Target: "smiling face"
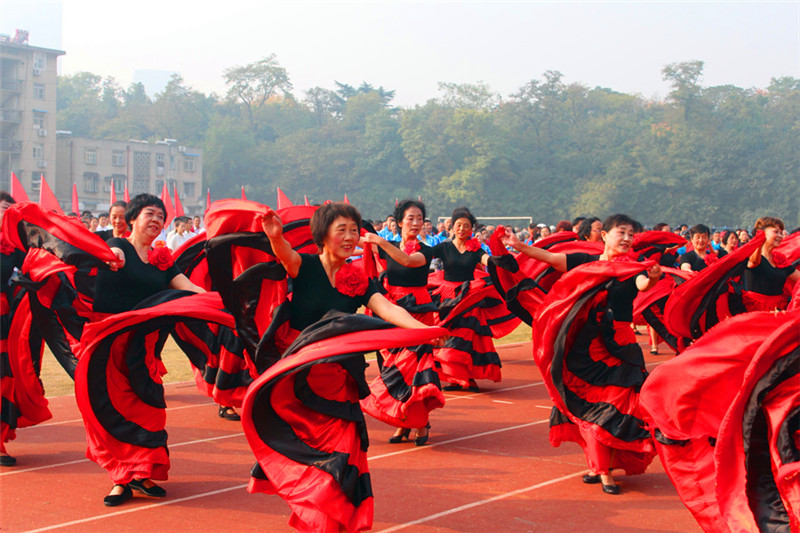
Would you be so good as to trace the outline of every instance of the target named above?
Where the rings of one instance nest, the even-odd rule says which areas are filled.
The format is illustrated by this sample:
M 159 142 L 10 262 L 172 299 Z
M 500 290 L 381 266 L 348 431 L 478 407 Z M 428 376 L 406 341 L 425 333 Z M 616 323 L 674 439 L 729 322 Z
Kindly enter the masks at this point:
M 709 243 L 709 234 L 701 232 L 698 232 L 693 234 L 691 238 L 691 242 L 693 246 L 695 251 L 703 253 L 707 250 Z
M 409 238 L 415 238 L 420 233 L 423 223 L 423 217 L 422 212 L 417 206 L 411 206 L 403 212 L 403 217 L 400 222 L 401 233 L 403 240 L 407 240 Z
M 465 218 L 460 218 L 455 221 L 452 226 L 453 232 L 458 239 L 464 241 L 468 240 L 471 238 L 473 230 L 472 222 L 468 218 L 464 217 Z
M 774 226 L 769 226 L 764 228 L 765 242 L 764 244 L 771 247 L 776 247 L 780 245 L 783 239 L 783 231 L 781 228 Z
M 630 250 L 634 239 L 634 227 L 628 223 L 613 227 L 609 232 L 601 231 L 601 236 L 605 245 L 604 254 L 611 259 L 615 257 L 627 254 Z
M 165 214 L 159 207 L 153 206 L 147 206 L 142 208 L 137 217 L 132 220 L 132 234 L 135 240 L 139 236 L 143 237 L 146 242 L 152 243 L 160 234 L 164 226 Z
M 116 233 L 121 235 L 123 233 L 127 230 L 127 225 L 125 221 L 125 215 L 126 209 L 121 206 L 115 206 L 111 208 L 109 217 L 112 228 Z
M 343 260 L 349 258 L 354 252 L 359 239 L 360 233 L 358 224 L 352 219 L 342 216 L 337 216 L 329 226 L 323 242 L 324 251 L 333 255 L 338 258 Z

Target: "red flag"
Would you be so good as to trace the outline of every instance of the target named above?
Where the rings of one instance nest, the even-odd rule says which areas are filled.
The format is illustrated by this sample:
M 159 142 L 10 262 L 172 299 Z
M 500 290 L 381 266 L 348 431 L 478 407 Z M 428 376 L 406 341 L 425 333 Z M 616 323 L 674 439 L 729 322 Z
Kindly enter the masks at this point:
M 311 205 L 306 195 L 304 195 L 304 204 L 305 206 L 309 206 Z
M 397 207 L 399 202 L 397 198 L 395 200 L 395 207 Z
M 12 171 L 11 176 L 11 189 L 10 193 L 16 202 L 29 201 L 29 199 L 23 187 L 15 174 Z
M 293 204 L 290 200 L 280 188 L 277 188 L 277 209 L 281 209 L 293 206 Z
M 245 200 L 247 199 L 245 193 L 245 188 L 242 184 L 241 193 L 241 199 Z
M 175 208 L 175 216 L 182 217 L 185 213 L 176 188 L 173 192 L 174 192 Z
M 126 203 L 130 202 L 130 199 L 129 192 L 127 184 L 127 179 L 126 182 L 124 184 L 124 191 L 123 198 Z
M 344 194 L 344 201 L 343 199 L 344 203 L 350 204 L 348 203 L 350 203 L 346 194 Z
M 168 189 L 166 182 L 164 182 L 162 190 L 161 199 L 164 204 L 166 208 L 166 212 L 165 227 L 169 226 L 174 217 L 174 208 L 169 194 Z
M 207 194 L 205 210 L 207 211 L 209 209 L 211 202 L 210 192 L 210 188 L 207 189 Z
M 43 174 L 42 173 L 40 184 L 40 194 L 39 203 L 41 207 L 49 211 L 53 211 L 60 215 L 64 214 L 59 202 L 47 183 Z
M 109 203 L 109 207 L 114 204 L 117 200 L 116 196 L 114 179 L 112 177 L 111 183 L 110 194 Z
M 77 190 L 77 185 L 73 182 L 72 191 L 71 206 L 70 208 L 71 212 L 79 215 L 80 211 L 79 210 L 79 202 Z

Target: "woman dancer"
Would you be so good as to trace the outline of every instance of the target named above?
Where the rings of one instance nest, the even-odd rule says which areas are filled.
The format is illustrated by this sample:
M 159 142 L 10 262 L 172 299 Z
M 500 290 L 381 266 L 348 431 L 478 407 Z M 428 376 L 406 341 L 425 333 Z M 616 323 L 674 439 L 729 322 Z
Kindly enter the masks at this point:
M 415 445 L 420 446 L 427 443 L 430 425 L 428 419 L 429 411 L 444 406 L 444 398 L 435 368 L 432 348 L 429 344 L 415 347 L 380 351 L 382 357 L 381 374 L 371 385 L 371 396 L 362 402 L 362 408 L 371 415 L 398 428 L 390 439 L 389 443 L 399 443 L 408 438 L 412 427 L 416 427 Z M 373 233 L 366 233 L 364 237 L 365 242 L 379 246 L 379 255 L 387 262 L 384 286 L 389 300 L 407 310 L 414 318 L 427 325 L 434 325 L 436 308 L 427 289 L 429 268 L 433 255 L 432 249 L 418 240 L 425 216 L 425 207 L 423 203 L 415 200 L 403 200 L 395 209 L 395 218 L 400 229 L 401 242 L 390 242 Z M 396 380 L 398 370 L 404 379 Z
M 434 298 L 438 299 L 440 323 L 452 332 L 444 347 L 436 353 L 440 379 L 450 383 L 444 390 L 468 390 L 472 392 L 480 392 L 476 379 L 489 379 L 496 382 L 501 380 L 501 364 L 491 337 L 509 334 L 519 323 L 506 309 L 488 278 L 473 281 L 476 267 L 487 264 L 489 256 L 472 236 L 476 220 L 467 207 L 458 207 L 452 214 L 452 240 L 437 244 L 433 249 L 433 256 L 442 260 L 444 281 L 434 291 Z M 476 303 L 459 312 L 454 309 L 468 299 Z
M 681 270 L 698 272 L 704 269 L 718 258 L 716 253 L 710 249 L 710 230 L 706 225 L 698 224 L 691 228 L 690 232 L 693 249 L 681 255 L 678 261 Z
M 4 236 L 0 230 L 0 294 L 0 342 L 3 346 L 0 350 L 0 355 L 4 360 L 0 362 L 0 387 L 4 406 L 0 423 L 0 466 L 12 466 L 16 465 L 16 459 L 8 454 L 5 446 L 6 442 L 14 438 L 17 425 L 17 408 L 14 404 L 14 378 L 10 373 L 10 365 L 7 360 L 9 352 L 7 345 L 9 332 L 11 325 L 11 305 L 13 298 L 13 289 L 9 282 L 15 268 L 21 268 L 26 253 L 16 249 L 4 240 Z M 12 196 L 5 191 L 0 191 L 0 227 L 2 223 L 3 215 L 7 208 L 16 203 Z
M 612 468 L 624 468 L 628 474 L 643 472 L 653 457 L 654 449 L 638 418 L 638 391 L 647 374 L 642 353 L 631 329 L 633 303 L 638 291 L 646 291 L 653 287 L 661 276 L 661 268 L 654 263 L 643 273 L 624 279 L 612 280 L 607 289 L 607 310 L 594 316 L 590 309 L 583 328 L 565 349 L 562 374 L 553 377 L 549 372 L 554 354 L 548 364 L 543 361 L 537 346 L 537 364 L 548 366 L 541 371 L 545 379 L 561 380 L 560 389 L 551 382 L 548 388 L 552 395 L 554 390 L 569 390 L 568 399 L 554 398 L 555 404 L 564 406 L 566 412 L 557 411 L 551 418 L 551 442 L 556 446 L 565 440 L 578 442 L 584 450 L 590 470 L 583 478 L 583 483 L 601 483 L 604 493 L 618 494 L 620 490 L 611 473 Z M 606 218 L 601 235 L 605 248 L 600 256 L 581 253 L 554 253 L 522 243 L 508 230 L 503 242 L 530 257 L 549 264 L 559 272 L 567 272 L 588 263 L 621 261 L 628 266 L 637 266 L 625 261 L 632 246 L 636 222 L 625 215 L 619 214 Z M 554 318 L 541 311 L 534 321 L 534 332 L 545 328 L 543 324 Z M 559 299 L 558 286 L 571 288 L 565 276 L 555 285 L 547 298 Z M 581 277 L 577 271 L 569 279 L 579 291 Z M 607 417 L 597 417 L 601 413 Z
M 744 304 L 748 311 L 786 310 L 788 303 L 788 299 L 784 293 L 784 286 L 787 280 L 795 282 L 800 278 L 800 272 L 790 265 L 784 265 L 778 266 L 773 255 L 773 250 L 781 245 L 784 235 L 784 224 L 781 219 L 774 217 L 762 217 L 756 222 L 755 231 L 764 231 L 765 242 L 750 256 L 744 274 L 744 281 L 745 289 L 742 295 Z
M 729 230 L 725 230 L 722 235 L 720 247 L 718 251 L 719 258 L 721 258 L 728 254 L 733 252 L 739 245 L 739 238 L 735 231 Z
M 112 238 L 107 243 L 119 261 L 108 271 L 100 271 L 97 276 L 94 311 L 105 313 L 122 313 L 132 309 L 143 300 L 169 288 L 201 293 L 205 291 L 187 279 L 172 262 L 168 249 L 164 248 L 152 249 L 152 244 L 162 231 L 167 210 L 160 198 L 147 194 L 140 194 L 132 199 L 127 208 L 125 219 L 132 232 L 127 238 Z M 166 497 L 166 491 L 150 479 L 166 479 L 166 469 L 164 465 L 138 462 L 135 458 L 116 456 L 116 450 L 108 450 L 90 445 L 88 453 L 93 460 L 108 470 L 114 483 L 112 490 L 103 500 L 106 506 L 117 506 L 132 497 L 132 489 L 149 496 Z M 153 359 L 142 363 L 156 365 Z M 153 368 L 150 373 L 159 373 L 159 368 Z

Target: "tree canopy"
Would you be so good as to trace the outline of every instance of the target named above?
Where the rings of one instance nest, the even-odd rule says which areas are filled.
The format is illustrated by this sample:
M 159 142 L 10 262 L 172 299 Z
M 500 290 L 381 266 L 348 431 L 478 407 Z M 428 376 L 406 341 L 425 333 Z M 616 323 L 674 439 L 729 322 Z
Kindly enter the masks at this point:
M 564 74 L 551 69 L 504 98 L 485 83 L 466 84 L 440 83 L 440 95 L 410 109 L 391 106 L 396 92 L 364 81 L 354 85 L 336 81 L 333 89 L 315 87 L 296 98 L 289 75 L 273 54 L 246 66 L 229 67 L 222 75 L 229 89 L 225 99 L 195 91 L 178 75 L 151 100 L 140 83 L 123 90 L 113 79 L 85 72 L 58 78 L 58 127 L 77 135 L 116 140 L 173 138 L 204 148 L 204 179 L 214 198 L 235 197 L 243 184 L 250 199 L 273 204 L 277 186 L 298 203 L 306 195 L 314 202 L 342 199 L 345 194 L 367 217 L 380 218 L 392 209 L 396 198 L 421 196 L 433 215 L 446 216 L 457 205 L 469 205 L 479 216 L 528 215 L 550 223 L 580 215 L 602 216 L 623 211 L 645 222 L 704 223 L 720 226 L 751 226 L 757 217 L 767 214 L 782 217 L 790 228 L 800 224 L 800 79 L 774 78 L 766 89 L 701 85 L 704 62 L 690 61 L 666 65 L 661 72 L 672 88 L 664 101 L 565 81 Z

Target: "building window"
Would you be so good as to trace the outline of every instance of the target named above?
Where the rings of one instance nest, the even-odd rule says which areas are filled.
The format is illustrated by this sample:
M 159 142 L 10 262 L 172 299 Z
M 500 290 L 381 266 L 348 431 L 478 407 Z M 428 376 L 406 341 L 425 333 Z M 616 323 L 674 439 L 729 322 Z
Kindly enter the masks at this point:
M 84 192 L 90 193 L 94 193 L 98 192 L 99 182 L 99 176 L 97 173 L 85 172 L 83 175 L 83 186 Z
M 41 182 L 42 178 L 46 178 L 45 173 L 38 171 L 33 171 L 31 175 L 31 189 L 34 191 L 39 191 L 41 187 Z
M 43 100 L 45 99 L 45 85 L 43 84 L 35 83 L 33 86 L 33 95 L 34 99 L 38 99 Z
M 155 191 L 156 195 L 160 195 L 163 190 L 164 184 L 164 180 L 155 180 L 155 186 L 156 190 Z
M 184 182 L 184 194 L 186 198 L 193 198 L 195 195 L 195 183 L 193 182 Z
M 93 165 L 97 164 L 97 153 L 96 149 L 85 149 L 85 156 L 84 160 L 85 164 L 89 165 Z
M 149 193 L 149 179 L 133 179 L 132 192 L 134 196 L 140 194 Z
M 124 193 L 125 180 L 126 180 L 125 176 L 120 175 L 116 174 L 112 176 L 113 187 L 116 193 Z
M 44 159 L 44 145 L 42 144 L 34 144 L 33 147 L 33 158 L 36 159 Z
M 186 158 L 183 162 L 183 170 L 186 172 L 194 172 L 195 170 L 195 160 L 192 158 Z
M 46 69 L 46 62 L 47 58 L 44 53 L 33 53 L 33 68 L 42 71 Z
M 170 170 L 174 171 L 175 169 L 175 157 L 174 155 L 170 155 Z
M 125 166 L 125 152 L 121 151 L 112 151 L 112 166 L 120 167 Z
M 150 153 L 146 152 L 133 152 L 133 178 L 150 178 Z
M 45 114 L 38 112 L 33 112 L 33 129 L 44 129 L 45 125 Z

